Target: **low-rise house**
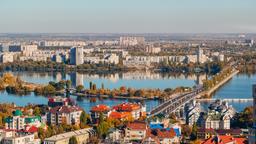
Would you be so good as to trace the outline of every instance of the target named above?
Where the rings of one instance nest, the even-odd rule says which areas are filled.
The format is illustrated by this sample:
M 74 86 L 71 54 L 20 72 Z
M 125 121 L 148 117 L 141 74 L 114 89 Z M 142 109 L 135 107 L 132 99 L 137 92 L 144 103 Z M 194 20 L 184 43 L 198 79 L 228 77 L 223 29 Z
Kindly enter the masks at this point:
M 232 136 L 220 135 L 216 136 L 215 136 L 208 139 L 202 142 L 202 144 L 246 144 L 247 142 L 246 143 L 246 138 L 236 138 Z
M 111 111 L 108 117 L 108 118 L 113 119 L 115 119 L 123 121 L 129 121 L 133 119 L 131 113 L 129 112 L 121 112 Z
M 176 144 L 180 143 L 179 137 L 177 137 L 175 132 L 174 129 L 165 130 L 157 129 L 148 129 L 147 132 L 146 137 L 143 139 L 142 143 L 145 144 L 149 144 L 153 143 L 160 144 L 172 144 L 170 143 L 174 144 L 176 143 Z
M 106 118 L 109 116 L 109 113 L 111 109 L 109 108 L 111 107 L 101 104 L 103 105 L 97 105 L 93 107 L 92 106 L 90 113 L 91 111 L 91 118 L 93 123 L 97 123 L 101 113 L 103 117 Z
M 146 133 L 148 128 L 146 123 L 144 122 L 137 122 L 139 121 L 135 122 L 128 123 L 125 129 L 125 138 L 124 136 L 125 141 L 129 141 L 127 142 L 134 141 L 141 141 L 146 137 Z
M 23 132 L 19 132 L 11 130 L 5 130 L 1 129 L 0 132 L 0 143 L 7 144 L 41 144 L 40 139 L 36 139 L 34 134 L 32 133 Z
M 113 128 L 108 131 L 108 135 L 105 139 L 105 143 L 117 143 L 122 141 L 122 134 L 121 130 Z
M 207 139 L 214 136 L 220 135 L 224 135 L 237 137 L 241 137 L 243 134 L 242 130 L 240 129 L 217 129 L 219 130 L 211 129 L 199 128 L 197 131 L 197 138 L 200 139 Z
M 80 123 L 80 117 L 83 110 L 83 109 L 77 106 L 59 106 L 51 108 L 47 115 L 47 123 L 50 124 L 56 125 L 66 123 L 64 124 L 68 124 L 79 125 Z
M 74 131 L 64 133 L 52 136 L 52 137 L 47 138 L 44 140 L 44 144 L 69 144 L 69 141 L 71 137 L 75 137 L 78 143 L 79 144 L 85 144 L 89 142 L 89 138 L 94 135 L 95 135 L 95 133 L 93 129 L 91 128 L 84 128 L 86 129 L 82 129 Z
M 146 107 L 144 105 L 137 103 L 123 103 L 118 105 L 117 105 L 113 107 L 114 110 L 118 112 L 130 112 L 132 116 L 133 120 L 134 118 L 135 120 L 140 118 L 141 117 L 147 116 L 146 115 Z

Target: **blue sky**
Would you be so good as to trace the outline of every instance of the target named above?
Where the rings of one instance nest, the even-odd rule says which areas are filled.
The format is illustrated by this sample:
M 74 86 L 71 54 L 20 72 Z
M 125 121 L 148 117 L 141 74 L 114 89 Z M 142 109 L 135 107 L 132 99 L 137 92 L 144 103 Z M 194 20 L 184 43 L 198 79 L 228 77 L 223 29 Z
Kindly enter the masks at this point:
M 256 0 L 0 0 L 0 33 L 5 33 L 9 32 L 14 33 L 34 33 L 38 32 L 45 33 L 130 33 L 256 33 Z

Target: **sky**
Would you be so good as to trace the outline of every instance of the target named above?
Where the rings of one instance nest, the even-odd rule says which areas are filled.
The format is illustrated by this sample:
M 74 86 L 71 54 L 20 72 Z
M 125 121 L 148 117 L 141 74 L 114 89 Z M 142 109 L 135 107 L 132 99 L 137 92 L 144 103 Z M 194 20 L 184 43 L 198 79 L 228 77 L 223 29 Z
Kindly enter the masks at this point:
M 256 33 L 256 0 L 0 0 L 0 33 Z

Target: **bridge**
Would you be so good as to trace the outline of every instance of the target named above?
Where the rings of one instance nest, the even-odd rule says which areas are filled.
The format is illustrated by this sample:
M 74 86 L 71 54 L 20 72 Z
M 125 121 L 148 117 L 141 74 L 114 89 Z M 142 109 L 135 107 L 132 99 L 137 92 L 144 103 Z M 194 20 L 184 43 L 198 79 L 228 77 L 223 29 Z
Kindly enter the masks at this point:
M 239 103 L 247 102 L 251 102 L 254 100 L 251 98 L 228 98 L 224 99 L 221 99 L 221 101 L 232 102 L 241 102 Z M 202 102 L 213 102 L 220 99 L 197 99 L 197 101 Z
M 164 114 L 168 114 L 174 112 L 179 108 L 185 104 L 186 103 L 195 98 L 203 91 L 203 86 L 201 85 L 199 85 L 190 92 L 180 94 L 176 95 L 175 95 L 168 100 L 159 105 L 150 111 L 148 117 L 152 117 L 157 115 L 161 113 Z
M 236 70 L 237 62 L 230 62 L 227 67 L 226 67 L 222 69 L 225 70 L 229 67 L 233 68 L 232 71 L 232 72 L 229 76 L 225 78 L 215 86 L 209 90 L 208 91 L 204 91 L 203 86 L 199 84 L 190 92 L 179 94 L 168 97 L 168 99 L 164 102 L 151 110 L 148 115 L 148 117 L 152 117 L 157 115 L 161 113 L 162 114 L 166 114 L 167 117 L 170 113 L 171 113 L 175 112 L 182 107 L 187 103 L 192 100 L 196 98 L 197 96 L 211 93 L 227 82 L 229 80 L 240 71 Z M 245 100 L 241 100 L 240 98 L 240 101 L 247 101 Z M 232 101 L 236 101 L 238 100 L 234 100 Z M 248 101 L 250 101 L 249 99 Z

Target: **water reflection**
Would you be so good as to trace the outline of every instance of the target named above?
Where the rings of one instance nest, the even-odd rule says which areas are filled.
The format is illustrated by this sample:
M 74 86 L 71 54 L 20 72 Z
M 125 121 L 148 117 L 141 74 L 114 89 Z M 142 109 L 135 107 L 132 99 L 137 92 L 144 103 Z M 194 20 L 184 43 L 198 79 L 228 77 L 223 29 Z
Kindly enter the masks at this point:
M 23 72 L 14 72 L 12 73 L 19 76 L 26 81 L 35 83 L 46 84 L 50 81 L 71 80 L 72 82 L 72 86 L 75 87 L 79 85 L 83 85 L 88 88 L 90 81 L 94 83 L 99 86 L 103 83 L 106 88 L 110 89 L 119 88 L 123 86 L 134 88 L 158 88 L 162 89 L 169 88 L 175 88 L 180 86 L 191 87 L 198 83 L 202 84 L 202 81 L 206 78 L 206 74 L 196 75 L 195 74 L 191 75 L 160 73 L 148 71 L 136 71 L 134 72 L 119 73 L 111 74 L 84 74 L 75 72 L 69 73 L 61 73 L 57 72 L 47 73 Z

